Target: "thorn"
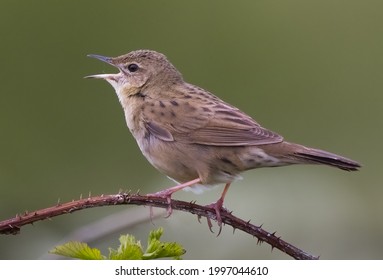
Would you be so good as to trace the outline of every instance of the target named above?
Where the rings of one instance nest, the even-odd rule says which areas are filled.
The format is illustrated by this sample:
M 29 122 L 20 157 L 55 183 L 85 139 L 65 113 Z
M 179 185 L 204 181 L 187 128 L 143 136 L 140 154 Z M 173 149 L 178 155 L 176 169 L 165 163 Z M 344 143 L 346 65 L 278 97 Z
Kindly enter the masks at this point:
M 125 194 L 121 193 L 120 193 L 117 195 L 119 200 L 120 199 L 123 201 L 121 202 L 126 202 L 126 198 Z
M 84 195 L 80 194 L 80 200 L 82 200 L 83 196 Z
M 222 222 L 219 226 L 219 231 L 217 235 L 215 236 L 217 237 L 221 234 L 222 228 Z
M 150 220 L 153 225 L 155 225 L 153 221 L 153 217 L 154 215 L 153 210 L 153 206 L 149 206 L 150 216 Z
M 237 228 L 233 227 L 233 236 L 234 234 L 236 229 Z
M 252 220 L 248 220 L 246 223 L 246 225 L 250 225 L 251 221 Z
M 61 204 L 61 199 L 59 197 L 56 205 L 56 206 L 60 206 Z
M 198 222 L 201 224 L 201 215 L 197 215 Z
M 137 196 L 140 196 L 140 189 L 138 189 L 136 193 Z
M 215 233 L 214 232 L 212 229 L 213 226 L 212 225 L 211 221 L 209 217 L 206 217 L 208 226 L 211 233 Z
M 23 214 L 23 216 L 27 216 L 29 214 L 28 210 L 25 210 Z
M 89 199 L 91 196 L 91 191 L 89 191 L 88 196 Z

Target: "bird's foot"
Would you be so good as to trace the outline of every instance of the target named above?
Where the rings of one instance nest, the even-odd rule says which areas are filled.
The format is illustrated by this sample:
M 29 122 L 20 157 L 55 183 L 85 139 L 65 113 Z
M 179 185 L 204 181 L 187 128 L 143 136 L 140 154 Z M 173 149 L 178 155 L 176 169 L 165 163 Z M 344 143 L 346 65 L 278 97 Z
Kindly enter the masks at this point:
M 148 194 L 148 196 L 152 197 L 161 198 L 165 198 L 167 201 L 168 205 L 167 209 L 167 213 L 165 217 L 166 218 L 170 217 L 172 213 L 171 201 L 171 197 L 174 191 L 173 191 L 169 189 L 167 189 L 154 193 Z M 152 216 L 152 205 L 150 209 L 151 213 L 151 218 Z
M 149 194 L 148 195 L 148 196 L 160 198 L 164 198 L 168 201 L 167 215 L 164 217 L 167 218 L 172 214 L 171 199 L 172 194 L 175 193 L 175 192 L 185 188 L 201 182 L 202 181 L 198 178 L 193 180 L 192 180 L 175 186 L 155 193 Z
M 217 235 L 218 236 L 220 235 L 222 228 L 222 220 L 221 213 L 225 212 L 229 212 L 223 207 L 223 199 L 221 198 L 215 202 L 205 206 L 205 207 L 213 209 L 215 212 L 216 220 L 219 227 L 219 231 Z M 207 217 L 208 226 L 210 231 L 213 232 L 212 229 L 212 224 L 209 217 L 208 219 Z

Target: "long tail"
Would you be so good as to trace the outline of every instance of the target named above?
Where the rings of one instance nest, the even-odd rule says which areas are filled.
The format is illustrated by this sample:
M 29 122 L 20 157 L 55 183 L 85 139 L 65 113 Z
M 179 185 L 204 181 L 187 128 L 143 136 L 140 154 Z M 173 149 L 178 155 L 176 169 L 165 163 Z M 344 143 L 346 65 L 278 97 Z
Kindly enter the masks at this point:
M 356 171 L 362 166 L 357 162 L 352 160 L 332 153 L 325 151 L 317 149 L 304 147 L 302 145 L 302 149 L 297 149 L 293 154 L 294 158 L 300 159 L 306 162 L 309 162 L 323 164 L 339 168 L 343 170 L 350 171 Z
M 289 164 L 322 164 L 339 168 L 340 169 L 350 171 L 354 171 L 358 170 L 362 166 L 357 162 L 352 160 L 329 152 L 313 148 L 306 147 L 302 145 L 297 144 L 284 141 L 279 143 L 260 146 L 266 154 L 282 160 L 282 162 Z

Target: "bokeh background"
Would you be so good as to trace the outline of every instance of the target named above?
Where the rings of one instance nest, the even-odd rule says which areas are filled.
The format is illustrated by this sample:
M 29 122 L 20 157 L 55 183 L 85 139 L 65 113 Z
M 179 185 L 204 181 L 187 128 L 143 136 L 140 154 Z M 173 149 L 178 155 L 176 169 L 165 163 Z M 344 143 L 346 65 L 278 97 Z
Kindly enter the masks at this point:
M 381 181 L 383 78 L 383 2 L 370 0 L 279 1 L 202 1 L 47 1 L 22 1 L 2 0 L 0 11 L 0 220 L 6 219 L 26 210 L 33 210 L 54 205 L 59 198 L 62 202 L 91 194 L 115 193 L 122 189 L 139 190 L 143 193 L 156 191 L 174 184 L 151 166 L 142 155 L 125 125 L 122 110 L 112 88 L 106 82 L 82 79 L 85 75 L 117 71 L 110 66 L 85 56 L 90 53 L 115 56 L 137 49 L 152 49 L 165 53 L 183 74 L 185 80 L 205 88 L 248 113 L 264 126 L 282 134 L 288 140 L 332 151 L 359 161 L 364 165 L 360 172 L 349 173 L 327 167 L 307 166 L 261 169 L 244 173 L 244 180 L 234 183 L 227 196 L 226 206 L 241 218 L 251 220 L 300 248 L 324 259 L 383 259 L 383 190 Z M 149 216 L 148 208 L 131 206 L 91 209 L 26 226 L 18 236 L 0 236 L 0 259 L 32 259 L 49 258 L 48 251 L 79 229 L 119 211 L 128 211 L 125 217 L 114 221 L 128 226 L 90 243 L 107 251 L 107 247 L 116 247 L 121 233 L 132 233 L 144 243 L 150 230 L 162 226 L 166 229 L 162 240 L 179 242 L 187 249 L 184 259 L 291 259 L 266 244 L 257 245 L 256 239 L 226 226 L 219 237 L 210 233 L 204 220 L 200 225 L 194 215 L 176 212 L 168 220 L 161 217 L 151 223 L 146 217 L 142 223 L 129 223 L 133 215 Z M 222 191 L 221 187 L 198 196 L 187 192 L 176 193 L 175 198 L 206 204 L 216 200 Z

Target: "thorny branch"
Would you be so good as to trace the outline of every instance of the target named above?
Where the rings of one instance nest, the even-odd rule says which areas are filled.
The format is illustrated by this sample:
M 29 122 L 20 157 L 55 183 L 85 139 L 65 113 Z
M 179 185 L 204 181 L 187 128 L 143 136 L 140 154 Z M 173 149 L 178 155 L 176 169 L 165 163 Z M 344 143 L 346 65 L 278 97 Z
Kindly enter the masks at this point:
M 0 234 L 18 234 L 22 226 L 61 215 L 89 208 L 106 206 L 130 204 L 164 208 L 170 207 L 166 199 L 136 194 L 123 193 L 112 195 L 104 195 L 80 199 L 65 203 L 60 203 L 54 206 L 47 208 L 31 212 L 26 212 L 8 220 L 0 221 Z M 264 242 L 270 244 L 272 248 L 276 248 L 296 259 L 319 259 L 317 257 L 305 252 L 294 246 L 284 241 L 273 233 L 268 232 L 259 226 L 254 225 L 235 216 L 230 212 L 224 210 L 221 214 L 222 222 L 233 227 L 233 229 L 239 229 L 257 238 L 259 243 Z M 199 205 L 195 203 L 176 200 L 171 200 L 171 208 L 174 210 L 185 211 L 196 215 L 199 217 L 206 217 L 208 221 L 209 227 L 211 227 L 210 219 L 216 220 L 215 210 L 211 208 Z

